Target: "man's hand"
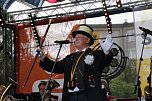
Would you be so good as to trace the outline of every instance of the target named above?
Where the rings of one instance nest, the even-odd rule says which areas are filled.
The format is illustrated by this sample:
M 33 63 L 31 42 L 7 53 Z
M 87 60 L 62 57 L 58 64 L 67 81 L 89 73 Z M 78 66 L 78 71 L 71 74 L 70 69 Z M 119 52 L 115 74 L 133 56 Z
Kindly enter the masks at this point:
M 39 55 L 37 56 L 41 59 L 39 60 L 44 60 L 45 56 L 45 55 L 42 49 L 41 48 L 37 48 L 34 53 L 35 54 L 34 57 L 37 53 Z
M 101 40 L 100 44 L 105 54 L 109 54 L 110 51 L 113 44 L 113 41 L 110 35 L 109 34 L 106 38 L 106 39 L 103 43 Z

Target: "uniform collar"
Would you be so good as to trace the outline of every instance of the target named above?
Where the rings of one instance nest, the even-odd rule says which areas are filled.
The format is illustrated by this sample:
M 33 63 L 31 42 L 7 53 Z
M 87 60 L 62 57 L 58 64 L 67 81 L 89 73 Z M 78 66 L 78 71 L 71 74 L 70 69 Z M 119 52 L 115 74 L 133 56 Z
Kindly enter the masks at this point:
M 76 48 L 76 52 L 82 52 L 87 50 L 89 48 L 87 47 L 85 48 L 81 51 L 77 49 Z

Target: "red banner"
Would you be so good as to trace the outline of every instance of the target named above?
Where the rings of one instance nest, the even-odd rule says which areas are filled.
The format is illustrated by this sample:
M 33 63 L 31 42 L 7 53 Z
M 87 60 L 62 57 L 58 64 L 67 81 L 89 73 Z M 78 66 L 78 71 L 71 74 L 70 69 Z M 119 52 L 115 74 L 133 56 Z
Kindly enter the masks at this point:
M 32 92 L 38 92 L 38 84 L 42 81 L 47 81 L 50 75 L 50 74 L 41 68 L 39 66 L 39 58 L 36 59 L 36 63 L 35 61 L 33 68 L 32 66 L 33 63 L 35 59 L 35 49 L 37 48 L 36 46 L 36 42 L 33 36 L 32 27 L 22 28 L 18 27 L 21 25 L 17 25 L 16 28 L 16 67 L 16 79 L 19 85 L 17 87 L 17 93 L 29 94 Z M 49 57 L 52 57 L 54 58 L 57 57 L 52 55 L 57 54 L 59 45 L 58 46 L 54 45 L 54 40 L 56 40 L 54 34 L 53 37 L 49 31 L 45 41 L 43 47 Z M 63 80 L 63 74 L 53 74 L 52 78 L 56 80 L 56 81 L 60 83 L 60 87 L 57 88 L 52 91 L 52 93 L 62 94 Z M 59 57 L 59 59 L 64 57 L 65 55 L 75 51 L 75 46 L 74 48 L 72 44 L 67 46 L 67 45 L 62 47 L 62 51 Z M 66 34 L 67 35 L 61 34 L 64 36 L 60 38 L 63 38 L 68 39 L 72 41 L 72 39 L 71 32 L 77 28 L 77 26 L 71 28 L 74 28 Z M 44 30 L 40 30 L 40 27 L 37 26 L 38 32 L 39 32 L 41 37 L 43 37 L 43 35 L 41 31 L 45 32 L 45 30 Z M 32 69 L 31 73 L 29 73 L 31 68 L 32 68 Z M 58 27 L 53 27 L 54 29 Z M 45 27 L 45 28 L 44 29 L 46 28 L 46 24 Z M 44 27 L 44 26 L 40 26 L 43 27 Z M 27 79 L 27 83 L 26 81 Z

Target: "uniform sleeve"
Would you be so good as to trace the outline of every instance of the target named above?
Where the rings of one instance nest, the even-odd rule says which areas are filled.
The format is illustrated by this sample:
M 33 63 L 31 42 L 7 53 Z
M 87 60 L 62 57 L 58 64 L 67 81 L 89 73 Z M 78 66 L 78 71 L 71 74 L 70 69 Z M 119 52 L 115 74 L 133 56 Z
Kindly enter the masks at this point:
M 112 52 L 110 50 L 109 54 L 105 54 L 105 64 L 106 62 L 105 66 L 106 68 L 109 64 L 110 65 L 111 62 L 113 58 Z
M 99 71 L 101 71 L 101 73 L 103 69 L 109 65 L 112 59 L 112 55 L 110 51 L 109 54 L 105 54 L 102 50 L 99 50 L 95 52 L 95 60 L 96 60 L 94 65 L 96 66 L 94 67 L 98 67 Z
M 46 57 L 45 57 L 43 61 L 41 61 L 41 59 L 39 64 L 41 68 L 49 72 L 52 72 L 52 68 L 53 69 L 53 73 L 64 73 L 64 67 L 63 63 L 64 65 L 64 60 L 63 60 L 56 62 L 56 65 L 55 62 Z M 55 63 L 55 67 L 54 66 Z M 53 68 L 53 67 L 54 67 L 54 68 Z

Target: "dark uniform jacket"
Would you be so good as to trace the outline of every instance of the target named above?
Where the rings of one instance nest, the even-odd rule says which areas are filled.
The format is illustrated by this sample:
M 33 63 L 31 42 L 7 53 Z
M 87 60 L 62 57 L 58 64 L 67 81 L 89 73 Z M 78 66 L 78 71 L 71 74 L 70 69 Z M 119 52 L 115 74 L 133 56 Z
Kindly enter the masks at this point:
M 111 63 L 112 56 L 111 54 L 107 55 L 106 56 L 102 50 L 92 51 L 91 49 L 87 49 L 89 50 L 85 51 L 84 55 L 81 59 L 80 61 L 86 62 L 84 60 L 86 55 L 92 55 L 94 58 L 93 64 L 90 64 L 84 63 L 84 89 L 87 99 L 87 101 L 107 101 L 106 91 L 105 90 L 101 88 L 101 75 L 103 68 L 104 68 L 109 65 L 110 61 Z M 75 60 L 76 56 L 78 53 L 76 52 L 66 56 L 63 60 L 57 62 L 53 71 L 53 73 L 64 73 L 64 83 L 63 88 L 62 101 L 66 101 L 68 91 L 67 84 L 67 83 L 70 79 L 71 73 L 71 69 L 73 68 L 74 58 Z M 53 64 L 54 66 L 54 61 L 51 60 L 46 57 L 45 56 L 43 63 L 41 60 L 40 63 L 40 67 L 41 67 L 45 70 L 51 72 L 52 70 Z M 92 78 L 93 82 L 89 80 L 90 75 L 92 75 L 93 79 Z

